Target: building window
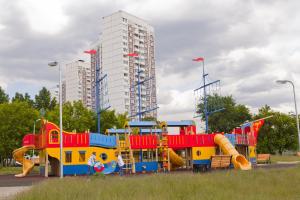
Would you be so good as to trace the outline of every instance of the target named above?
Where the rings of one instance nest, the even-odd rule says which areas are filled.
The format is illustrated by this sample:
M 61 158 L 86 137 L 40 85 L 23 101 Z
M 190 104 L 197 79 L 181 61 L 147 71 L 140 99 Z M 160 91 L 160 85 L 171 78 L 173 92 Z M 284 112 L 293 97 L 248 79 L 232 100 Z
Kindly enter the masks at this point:
M 85 153 L 86 155 L 85 151 L 79 151 L 79 162 L 85 162 Z
M 123 22 L 127 23 L 127 19 L 126 18 L 122 18 Z
M 72 152 L 70 151 L 66 151 L 65 154 L 65 163 L 71 163 L 72 161 Z
M 59 134 L 57 130 L 54 130 L 50 132 L 50 143 L 59 143 Z

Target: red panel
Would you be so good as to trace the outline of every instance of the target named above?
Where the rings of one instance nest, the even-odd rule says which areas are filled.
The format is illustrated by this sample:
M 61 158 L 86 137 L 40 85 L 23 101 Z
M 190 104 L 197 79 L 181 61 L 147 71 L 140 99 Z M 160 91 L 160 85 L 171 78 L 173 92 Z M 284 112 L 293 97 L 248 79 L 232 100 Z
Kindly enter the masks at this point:
M 241 144 L 248 145 L 248 140 L 247 135 L 244 135 L 236 134 L 236 144 Z
M 66 147 L 88 147 L 89 145 L 89 134 L 87 133 L 71 133 L 63 132 L 63 146 Z M 59 134 L 59 129 L 55 124 L 51 123 L 47 123 L 44 128 L 44 131 L 47 136 L 46 139 L 47 147 L 53 148 L 58 147 L 59 147 L 59 139 L 55 137 L 53 138 L 51 138 L 50 134 L 53 130 L 58 132 Z
M 214 139 L 215 134 L 198 134 L 196 135 L 168 135 L 168 146 L 171 148 L 181 148 L 205 146 L 215 146 Z
M 23 146 L 34 145 L 35 145 L 35 135 L 33 134 L 27 134 L 23 137 L 22 144 Z
M 142 135 L 144 136 L 136 135 L 132 135 L 130 136 L 129 137 L 132 150 L 133 149 L 152 149 L 157 148 L 157 136 L 153 135 Z

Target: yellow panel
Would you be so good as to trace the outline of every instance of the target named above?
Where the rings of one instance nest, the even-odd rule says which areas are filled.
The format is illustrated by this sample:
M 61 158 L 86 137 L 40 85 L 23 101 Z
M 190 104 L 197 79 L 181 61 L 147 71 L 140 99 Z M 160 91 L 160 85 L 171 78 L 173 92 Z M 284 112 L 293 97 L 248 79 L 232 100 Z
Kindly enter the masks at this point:
M 110 162 L 114 160 L 115 162 L 117 159 L 116 154 L 117 150 L 115 149 L 107 149 L 99 147 L 65 147 L 67 148 L 63 148 L 63 161 L 64 165 L 84 164 L 87 164 L 88 160 L 92 153 L 92 152 L 96 152 L 96 161 L 100 161 L 102 163 L 106 163 Z M 46 150 L 50 156 L 57 158 L 59 161 L 60 153 L 59 148 L 47 148 Z M 72 154 L 72 162 L 70 163 L 66 163 L 65 160 L 65 152 L 71 152 Z M 79 162 L 79 152 L 81 151 L 85 151 L 86 155 L 85 156 L 85 161 L 81 162 Z M 105 161 L 99 156 L 104 153 L 107 155 L 107 159 Z
M 198 160 L 211 159 L 211 156 L 216 154 L 216 148 L 214 147 L 193 147 L 192 150 L 192 159 L 194 160 Z
M 249 157 L 252 158 L 256 158 L 256 147 L 254 146 L 249 146 Z

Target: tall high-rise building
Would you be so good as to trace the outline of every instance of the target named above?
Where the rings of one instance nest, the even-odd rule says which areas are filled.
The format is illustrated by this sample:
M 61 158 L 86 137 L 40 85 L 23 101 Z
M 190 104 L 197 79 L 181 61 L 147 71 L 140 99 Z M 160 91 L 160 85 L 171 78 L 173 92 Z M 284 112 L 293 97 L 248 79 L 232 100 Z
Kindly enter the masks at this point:
M 91 68 L 92 77 L 95 77 L 96 69 L 96 61 L 100 63 L 100 77 L 107 75 L 107 91 L 101 85 L 100 104 L 103 108 L 103 103 L 107 103 L 104 99 L 109 99 L 109 103 L 112 109 L 115 109 L 119 113 L 128 112 L 129 116 L 136 116 L 133 118 L 137 119 L 138 107 L 138 68 L 140 68 L 140 72 L 139 76 L 140 80 L 144 84 L 140 84 L 141 90 L 141 111 L 144 112 L 144 111 L 154 109 L 152 112 L 146 112 L 142 117 L 150 116 L 157 117 L 157 111 L 153 108 L 157 108 L 156 85 L 155 63 L 154 54 L 154 31 L 153 27 L 143 20 L 123 11 L 122 10 L 102 18 L 102 32 L 99 40 L 95 47 L 98 53 L 96 56 L 92 57 L 92 70 Z M 139 57 L 129 57 L 125 54 L 136 52 Z M 94 96 L 93 96 L 93 103 L 95 98 Z
M 70 101 L 68 102 L 77 101 L 82 101 L 83 105 L 88 108 L 92 109 L 92 101 L 91 92 L 92 94 L 91 85 L 91 67 L 90 63 L 84 62 L 83 60 L 79 60 L 68 64 L 67 63 L 65 69 L 64 74 L 63 93 L 65 93 L 63 96 L 63 102 Z

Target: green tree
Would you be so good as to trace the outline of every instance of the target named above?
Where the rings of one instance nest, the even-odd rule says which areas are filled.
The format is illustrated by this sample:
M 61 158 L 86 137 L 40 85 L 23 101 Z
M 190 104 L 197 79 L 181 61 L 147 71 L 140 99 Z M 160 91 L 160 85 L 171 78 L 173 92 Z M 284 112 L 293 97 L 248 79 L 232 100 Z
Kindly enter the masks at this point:
M 25 134 L 33 132 L 32 131 L 34 120 L 38 119 L 38 112 L 27 103 L 25 102 L 14 102 L 8 103 L 0 104 L 0 149 L 1 161 L 6 158 L 12 158 L 12 151 L 17 148 L 19 148 L 22 144 L 22 140 Z
M 126 111 L 124 114 L 117 114 L 116 117 L 117 119 L 117 123 L 116 128 L 124 128 L 125 123 L 130 120 L 128 117 L 128 115 Z
M 211 109 L 217 109 L 217 104 L 221 104 L 223 108 L 225 108 L 223 111 L 217 112 L 210 115 L 208 120 L 209 128 L 209 132 L 229 132 L 234 128 L 240 125 L 246 121 L 251 119 L 251 115 L 248 108 L 245 105 L 237 104 L 236 103 L 232 96 L 227 96 L 223 97 L 218 95 L 213 95 L 215 96 L 208 96 L 207 101 L 207 107 Z M 202 115 L 201 116 L 202 120 L 205 120 L 204 109 L 204 104 L 202 103 L 198 105 L 198 109 L 197 113 Z
M 268 105 L 266 105 L 260 109 L 258 115 L 254 117 L 256 119 L 270 116 L 272 115 L 273 117 L 266 120 L 264 124 L 260 130 L 258 136 L 258 141 L 257 148 L 258 152 L 263 153 L 273 153 L 271 154 L 277 153 L 281 154 L 285 151 L 290 150 L 296 150 L 298 146 L 297 137 L 297 132 L 295 119 L 292 116 L 278 112 L 272 111 Z
M 0 104 L 9 102 L 9 97 L 2 88 L 0 85 Z
M 14 97 L 12 98 L 12 102 L 18 102 L 16 101 L 21 102 L 26 102 L 31 106 L 35 105 L 34 104 L 34 101 L 33 101 L 28 93 L 26 93 L 23 95 L 22 93 L 16 92 Z
M 55 107 L 57 103 L 55 98 L 54 97 L 51 101 L 51 96 L 50 91 L 43 87 L 35 97 L 35 101 L 34 103 L 35 107 L 37 110 L 44 109 L 47 111 L 49 110 L 53 110 Z
M 68 102 L 64 104 L 63 105 L 63 114 L 62 118 L 63 122 L 63 129 L 67 131 L 70 131 L 83 132 L 87 130 L 91 130 L 91 131 L 95 130 L 95 113 L 88 109 L 84 107 L 84 106 L 81 101 L 75 101 L 72 103 Z M 58 125 L 59 125 L 59 105 L 56 105 L 54 109 L 46 114 L 46 119 Z

